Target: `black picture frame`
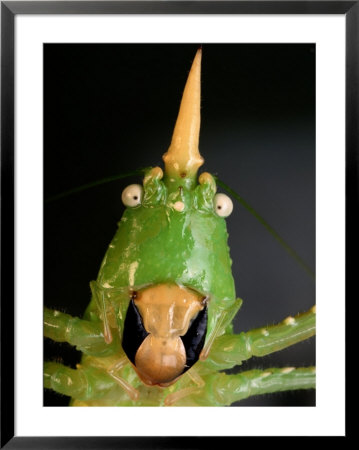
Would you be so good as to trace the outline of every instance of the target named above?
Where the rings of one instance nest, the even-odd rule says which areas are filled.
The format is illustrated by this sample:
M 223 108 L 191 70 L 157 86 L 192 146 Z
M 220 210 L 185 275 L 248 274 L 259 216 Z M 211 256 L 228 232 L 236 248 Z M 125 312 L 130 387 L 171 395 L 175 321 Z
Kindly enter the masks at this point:
M 213 440 L 225 438 L 201 437 L 192 438 L 182 437 L 90 437 L 35 437 L 15 436 L 14 431 L 14 297 L 14 116 L 14 48 L 15 16 L 21 14 L 336 14 L 345 15 L 346 21 L 346 292 L 350 292 L 350 288 L 354 280 L 354 271 L 350 263 L 350 257 L 357 241 L 355 234 L 358 224 L 354 214 L 349 215 L 349 211 L 355 211 L 358 199 L 358 166 L 359 134 L 357 130 L 359 105 L 359 1 L 218 1 L 157 1 L 69 2 L 3 1 L 1 5 L 1 77 L 2 81 L 1 104 L 1 280 L 1 448 L 150 448 L 201 448 L 212 444 L 217 445 Z

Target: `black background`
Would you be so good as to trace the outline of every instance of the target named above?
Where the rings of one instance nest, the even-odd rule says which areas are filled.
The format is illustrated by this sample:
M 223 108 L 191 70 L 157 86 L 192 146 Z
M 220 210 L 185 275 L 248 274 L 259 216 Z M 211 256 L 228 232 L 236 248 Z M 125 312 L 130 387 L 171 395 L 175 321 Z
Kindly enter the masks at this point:
M 311 44 L 203 44 L 200 151 L 206 162 L 201 169 L 216 174 L 255 208 L 314 270 L 315 266 L 315 46 Z M 198 44 L 45 44 L 44 50 L 44 199 L 72 188 L 103 178 L 146 166 L 163 165 L 161 157 L 169 145 L 185 82 Z M 89 282 L 96 278 L 101 261 L 116 229 L 124 208 L 121 202 L 121 191 L 131 182 L 141 182 L 139 177 L 108 183 L 44 205 L 44 305 L 81 316 L 90 299 Z M 227 221 L 237 295 L 245 301 L 235 320 L 235 330 L 239 332 L 276 322 L 309 308 L 315 303 L 315 284 L 301 267 L 285 251 L 256 219 L 234 200 L 234 211 Z M 285 366 L 303 366 L 315 364 L 315 343 L 313 338 L 291 348 L 263 358 L 252 358 L 234 371 Z M 315 391 L 298 391 L 254 397 L 241 402 L 240 406 L 288 406 L 315 405 Z M 81 355 L 68 345 L 45 340 L 45 360 L 59 360 L 73 368 Z M 68 398 L 45 390 L 44 405 L 67 405 Z

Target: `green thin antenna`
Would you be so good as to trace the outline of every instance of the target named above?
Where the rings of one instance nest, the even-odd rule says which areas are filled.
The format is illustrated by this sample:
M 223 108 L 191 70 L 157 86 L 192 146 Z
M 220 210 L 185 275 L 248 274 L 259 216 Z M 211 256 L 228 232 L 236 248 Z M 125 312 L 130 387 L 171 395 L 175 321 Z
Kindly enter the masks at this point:
M 149 168 L 141 168 L 133 171 L 122 174 L 112 176 L 108 177 L 71 189 L 55 195 L 44 200 L 46 204 L 66 197 L 80 192 L 94 187 L 114 181 L 133 176 L 139 176 L 143 175 Z

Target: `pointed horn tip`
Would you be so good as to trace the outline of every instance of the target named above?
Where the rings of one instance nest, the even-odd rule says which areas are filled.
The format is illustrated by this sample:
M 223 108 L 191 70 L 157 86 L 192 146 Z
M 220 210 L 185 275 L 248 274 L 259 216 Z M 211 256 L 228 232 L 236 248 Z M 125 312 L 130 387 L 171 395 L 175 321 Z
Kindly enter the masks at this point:
M 197 63 L 201 63 L 202 53 L 202 47 L 200 46 L 197 50 L 196 54 L 195 55 L 194 62 L 197 61 L 199 62 Z
M 192 72 L 197 72 L 197 70 L 200 74 L 201 69 L 202 53 L 202 49 L 203 48 L 199 47 L 192 61 L 192 64 L 189 74 Z

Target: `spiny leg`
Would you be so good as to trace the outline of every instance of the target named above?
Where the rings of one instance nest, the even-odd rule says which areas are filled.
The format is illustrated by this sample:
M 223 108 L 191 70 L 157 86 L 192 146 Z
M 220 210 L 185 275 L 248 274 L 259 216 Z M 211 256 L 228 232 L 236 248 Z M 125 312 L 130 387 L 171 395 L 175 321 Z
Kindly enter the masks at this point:
M 101 316 L 103 324 L 103 333 L 105 342 L 108 344 L 112 343 L 113 338 L 109 321 L 108 310 L 109 305 L 105 298 L 104 290 L 101 287 L 100 288 L 95 280 L 90 283 L 90 287 L 97 304 L 98 308 L 101 313 Z
M 261 357 L 288 347 L 315 335 L 315 306 L 308 311 L 300 314 L 294 317 L 288 317 L 278 324 L 256 329 L 236 335 L 232 334 L 225 334 L 217 338 L 214 342 L 208 358 L 204 363 L 206 367 L 217 370 L 221 370 L 230 368 L 240 364 L 253 356 L 257 356 Z
M 229 405 L 237 401 L 242 400 L 251 396 L 291 390 L 306 389 L 310 389 L 315 388 L 315 367 L 309 367 L 307 368 L 273 368 L 265 370 L 253 370 L 234 375 L 229 375 L 221 373 L 213 376 L 212 383 L 209 383 L 208 389 L 211 389 L 220 405 Z
M 74 369 L 70 368 L 58 363 L 52 362 L 44 362 L 44 387 L 55 391 L 64 395 L 85 401 L 97 399 L 102 397 L 115 386 L 115 381 L 110 378 L 103 370 L 91 367 Z
M 301 368 L 286 367 L 281 369 L 277 368 L 272 368 L 265 370 L 252 370 L 233 375 L 222 373 L 212 374 L 204 377 L 205 383 L 205 387 L 198 393 L 194 393 L 186 398 L 180 399 L 175 406 L 199 405 L 222 406 L 227 406 L 233 403 L 247 398 L 251 396 L 271 393 L 290 390 L 307 389 L 315 388 L 315 367 Z
M 104 341 L 103 326 L 101 322 L 96 323 L 80 319 L 58 311 L 49 309 L 44 307 L 44 336 L 49 338 L 57 342 L 67 342 L 75 347 L 80 351 L 88 355 L 95 356 L 107 356 L 115 353 L 119 347 L 119 339 L 116 335 L 110 345 Z
M 118 352 L 118 338 L 112 340 L 111 344 L 107 344 L 104 339 L 103 331 L 103 327 L 101 323 L 95 323 L 87 321 L 71 316 L 67 314 L 45 308 L 44 315 L 44 335 L 58 342 L 68 342 L 84 353 L 91 356 L 108 356 Z M 121 377 L 116 373 L 128 363 L 127 357 L 124 357 L 119 360 L 107 371 L 108 375 L 125 391 L 132 400 L 137 400 L 140 393 Z M 71 383 L 73 378 L 75 385 L 77 381 L 81 384 L 79 379 L 84 376 L 80 370 L 76 371 L 72 369 L 59 365 L 63 368 L 61 373 L 63 377 L 59 383 L 59 388 L 56 376 L 49 387 L 58 392 L 65 393 L 58 389 L 67 389 L 66 385 L 67 381 Z M 56 366 L 51 366 L 52 363 L 45 363 L 45 370 Z M 45 371 L 45 380 L 49 376 Z M 75 397 L 75 395 L 65 394 L 68 395 Z

